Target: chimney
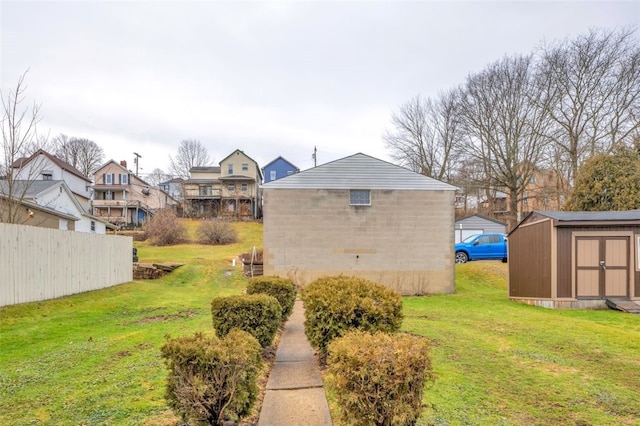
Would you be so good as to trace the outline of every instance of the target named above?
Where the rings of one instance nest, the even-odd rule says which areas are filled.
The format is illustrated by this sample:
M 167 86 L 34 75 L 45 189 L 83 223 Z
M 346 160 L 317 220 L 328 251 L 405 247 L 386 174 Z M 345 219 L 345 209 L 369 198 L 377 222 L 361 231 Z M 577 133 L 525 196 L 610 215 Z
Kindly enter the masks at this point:
M 125 168 L 127 167 L 127 164 L 125 160 L 121 160 L 120 163 L 121 166 Z

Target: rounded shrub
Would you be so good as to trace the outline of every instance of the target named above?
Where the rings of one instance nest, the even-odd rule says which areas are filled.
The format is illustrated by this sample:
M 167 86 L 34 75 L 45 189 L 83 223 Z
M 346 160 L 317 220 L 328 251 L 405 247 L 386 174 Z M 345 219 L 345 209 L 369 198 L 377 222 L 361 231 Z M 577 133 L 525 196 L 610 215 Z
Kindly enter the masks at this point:
M 402 321 L 402 299 L 400 294 L 381 285 L 356 277 L 336 276 L 321 278 L 304 287 L 301 292 L 305 307 L 305 332 L 312 346 L 324 353 L 330 341 L 350 330 L 394 332 L 400 328 Z
M 161 246 L 175 245 L 184 243 L 188 241 L 187 230 L 185 226 L 171 209 L 161 209 L 156 211 L 149 221 L 143 227 L 146 237 L 152 245 Z
M 274 276 L 260 276 L 250 279 L 247 288 L 247 294 L 267 294 L 276 298 L 280 304 L 282 311 L 282 321 L 286 321 L 292 312 L 294 306 L 297 293 L 296 287 L 292 280 Z
M 199 244 L 218 245 L 222 245 L 236 243 L 238 240 L 236 229 L 229 223 L 214 219 L 212 220 L 205 220 L 200 223 L 197 228 L 196 233 Z
M 383 426 L 396 426 L 414 425 L 421 414 L 423 393 L 426 382 L 433 379 L 430 359 L 428 353 L 429 343 L 426 338 L 406 334 L 370 333 L 358 331 L 351 331 L 329 343 L 327 365 L 329 374 L 333 376 L 333 384 L 341 411 L 342 421 L 346 424 L 361 426 L 378 425 Z
M 167 340 L 160 350 L 169 371 L 165 396 L 169 406 L 181 417 L 185 424 L 203 424 L 220 425 L 227 420 L 236 421 L 248 415 L 259 393 L 257 378 L 262 365 L 261 356 L 261 348 L 257 340 L 248 333 L 235 328 L 221 340 L 212 333 L 208 335 L 201 333 Z
M 271 296 L 264 294 L 255 294 L 251 295 L 241 295 L 216 298 L 211 303 L 213 323 L 214 328 L 220 337 L 225 337 L 233 328 L 238 328 L 247 332 L 256 338 L 262 347 L 266 347 L 272 344 L 281 321 L 282 311 L 278 300 Z

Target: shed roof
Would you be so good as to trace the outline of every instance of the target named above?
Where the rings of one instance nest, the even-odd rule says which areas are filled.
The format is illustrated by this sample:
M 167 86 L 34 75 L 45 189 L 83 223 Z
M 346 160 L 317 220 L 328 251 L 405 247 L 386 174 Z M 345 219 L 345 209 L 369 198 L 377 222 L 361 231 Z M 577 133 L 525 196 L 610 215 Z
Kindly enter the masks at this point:
M 617 224 L 640 223 L 640 209 L 635 210 L 619 211 L 532 211 L 508 234 L 510 235 L 518 229 L 522 224 L 537 222 L 545 218 L 553 219 L 555 226 L 594 226 L 606 224 Z
M 456 223 L 475 217 L 488 221 L 501 225 L 506 226 L 506 223 L 493 218 L 488 217 L 481 214 L 473 214 L 465 216 L 460 218 L 455 221 Z
M 410 170 L 361 153 L 357 153 L 286 177 L 266 183 L 263 187 L 267 189 L 358 189 L 417 190 L 440 190 L 455 191 L 456 187 L 429 177 L 416 173 Z
M 545 216 L 558 221 L 626 221 L 640 220 L 640 210 L 630 210 L 626 211 L 546 211 L 534 211 L 539 215 Z

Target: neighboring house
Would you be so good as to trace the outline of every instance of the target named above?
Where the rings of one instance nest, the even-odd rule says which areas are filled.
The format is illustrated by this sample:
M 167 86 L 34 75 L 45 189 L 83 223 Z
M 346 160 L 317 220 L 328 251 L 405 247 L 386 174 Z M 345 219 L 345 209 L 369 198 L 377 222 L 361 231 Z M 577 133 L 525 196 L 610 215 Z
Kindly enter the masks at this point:
M 177 201 L 182 202 L 184 201 L 183 189 L 183 185 L 185 180 L 181 178 L 174 178 L 164 182 L 158 184 L 158 188 L 168 194 Z
M 80 232 L 90 232 L 100 234 L 105 234 L 107 227 L 113 227 L 102 219 L 93 216 L 86 211 L 71 191 L 65 181 L 14 181 L 14 185 L 18 187 L 24 186 L 25 190 L 21 191 L 23 200 L 47 209 L 53 210 L 66 216 L 61 220 L 57 229 L 70 230 L 74 230 Z M 68 227 L 69 222 L 67 217 L 72 217 L 74 222 L 73 228 Z M 34 224 L 38 222 L 30 219 L 22 224 Z M 5 181 L 0 181 L 0 186 L 4 187 L 8 183 Z
M 236 149 L 233 153 L 220 161 L 220 172 L 222 208 L 223 215 L 257 218 L 261 217 L 261 208 L 262 204 L 260 186 L 263 178 L 258 164 L 241 150 Z
M 73 166 L 53 155 L 41 149 L 29 157 L 21 159 L 14 162 L 11 166 L 11 172 L 14 180 L 37 181 L 64 181 L 85 210 L 89 210 L 90 205 L 92 181 Z
M 264 201 L 263 253 L 265 274 L 290 278 L 298 285 L 303 286 L 322 276 L 342 274 L 364 278 L 384 285 L 406 295 L 454 292 L 454 203 L 455 187 L 384 161 L 359 153 L 263 185 Z
M 129 171 L 125 161 L 118 162 L 110 160 L 98 169 L 95 174 L 94 195 L 92 202 L 92 209 L 93 215 L 119 226 L 127 224 L 132 225 L 143 225 L 156 210 L 167 208 L 173 208 L 177 207 L 177 201 L 168 194 L 158 188 L 153 187 L 139 177 Z
M 478 214 L 474 214 L 455 220 L 455 243 L 457 243 L 472 235 L 487 233 L 498 233 L 502 234 L 506 233 L 507 229 L 506 223 Z
M 523 217 L 524 216 L 534 210 L 560 210 L 563 206 L 566 200 L 565 193 L 569 185 L 555 170 L 544 170 L 536 169 L 533 175 L 530 179 L 519 203 L 519 209 Z
M 609 302 L 617 303 L 622 300 L 640 302 L 640 210 L 626 211 L 586 212 L 533 211 L 509 233 L 509 298 L 523 303 L 550 308 L 606 308 Z
M 215 217 L 220 215 L 221 209 L 221 195 L 220 166 L 198 166 L 190 169 L 190 178 L 184 182 L 183 186 L 184 190 L 185 214 L 192 217 Z
M 14 200 L 14 202 L 19 202 L 21 211 L 20 218 L 17 224 L 24 225 L 35 226 L 45 228 L 75 231 L 75 223 L 79 220 L 75 216 L 60 212 L 51 209 L 26 200 L 18 201 Z M 8 197 L 0 194 L 0 222 L 8 222 L 7 214 L 8 210 L 5 205 L 8 201 Z
M 261 214 L 261 201 L 260 184 L 262 180 L 262 175 L 256 162 L 239 150 L 235 151 L 220 162 L 220 166 L 211 166 L 193 167 L 190 171 L 190 178 L 184 182 L 185 212 L 188 216 L 199 217 L 210 217 L 227 216 L 251 218 L 258 218 Z
M 297 173 L 301 170 L 300 169 L 285 159 L 281 155 L 275 159 L 263 167 L 262 171 L 264 178 L 264 183 L 267 183 L 271 181 Z

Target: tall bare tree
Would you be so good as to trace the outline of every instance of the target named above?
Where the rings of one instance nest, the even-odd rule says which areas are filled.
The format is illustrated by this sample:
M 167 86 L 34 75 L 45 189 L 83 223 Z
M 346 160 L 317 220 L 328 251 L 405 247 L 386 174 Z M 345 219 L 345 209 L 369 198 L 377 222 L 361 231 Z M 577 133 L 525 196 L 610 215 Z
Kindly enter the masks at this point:
M 145 180 L 154 187 L 158 187 L 159 184 L 166 181 L 172 178 L 160 168 L 155 168 L 150 174 L 146 175 Z
M 391 119 L 394 129 L 386 132 L 383 138 L 387 147 L 391 152 L 392 158 L 401 164 L 419 173 L 441 180 L 450 180 L 459 153 L 460 131 L 461 127 L 458 112 L 458 91 L 450 91 L 440 95 L 436 100 L 416 96 L 400 107 L 399 111 L 393 114 Z
M 484 71 L 469 76 L 466 83 L 461 109 L 465 122 L 465 129 L 468 139 L 468 152 L 482 164 L 489 183 L 488 190 L 504 189 L 508 195 L 509 222 L 512 228 L 518 219 L 518 203 L 542 158 L 547 140 L 546 129 L 549 124 L 545 110 L 537 107 L 541 97 L 540 85 L 534 83 L 533 76 L 532 57 L 512 56 L 491 64 Z
M 170 156 L 170 165 L 169 167 L 170 173 L 177 177 L 188 179 L 191 167 L 202 166 L 207 166 L 211 165 L 212 161 L 205 146 L 200 141 L 192 139 L 186 139 L 181 142 L 175 157 Z
M 25 100 L 25 93 L 27 88 L 25 80 L 28 71 L 20 76 L 15 87 L 6 91 L 0 89 L 0 96 L 2 100 L 2 119 L 0 123 L 0 129 L 2 133 L 2 164 L 4 176 L 0 181 L 0 221 L 11 223 L 26 223 L 29 218 L 22 204 L 28 192 L 32 182 L 40 175 L 44 164 L 35 160 L 29 163 L 28 167 L 21 167 L 26 163 L 25 160 L 40 148 L 46 148 L 46 138 L 40 138 L 37 131 L 37 125 L 41 118 L 40 113 L 41 105 L 34 102 L 30 107 L 21 107 Z M 13 169 L 21 170 L 19 179 L 17 179 Z
M 64 161 L 73 166 L 86 176 L 91 176 L 104 161 L 104 150 L 94 142 L 88 139 L 71 137 L 62 134 L 54 139 L 55 155 Z
M 619 144 L 629 144 L 633 137 L 640 129 L 640 46 L 632 30 L 602 30 L 592 29 L 588 34 L 549 45 L 544 45 L 539 51 L 538 69 L 541 84 L 545 89 L 546 103 L 540 107 L 546 107 L 555 125 L 549 133 L 562 152 L 564 159 L 568 164 L 568 179 L 572 183 L 582 161 L 598 152 L 608 152 Z

